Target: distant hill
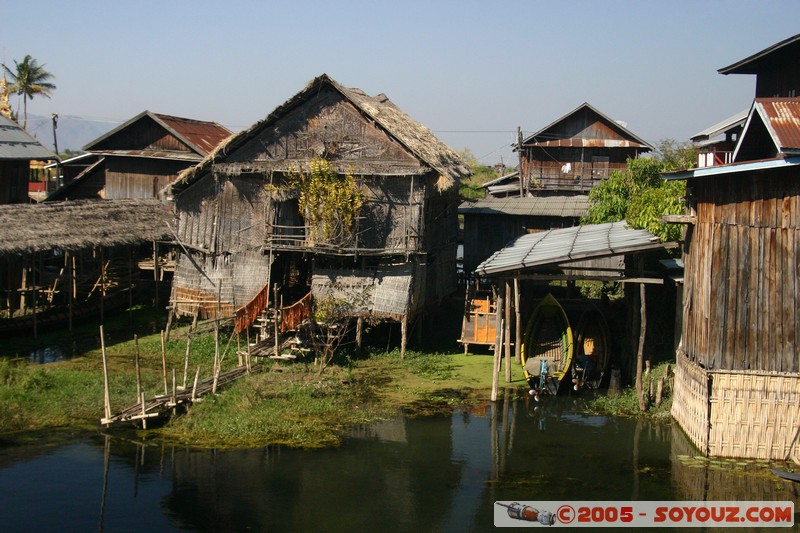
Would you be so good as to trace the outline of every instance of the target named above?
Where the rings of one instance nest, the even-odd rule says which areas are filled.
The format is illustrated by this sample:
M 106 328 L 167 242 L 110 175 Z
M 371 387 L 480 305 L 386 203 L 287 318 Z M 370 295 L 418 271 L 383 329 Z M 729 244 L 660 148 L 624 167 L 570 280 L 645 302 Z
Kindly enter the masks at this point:
M 56 132 L 59 151 L 71 150 L 75 151 L 79 150 L 84 146 L 119 125 L 121 122 L 91 120 L 76 116 L 64 115 L 59 115 Z M 27 131 L 48 148 L 52 150 L 54 146 L 52 122 L 51 117 L 47 117 L 29 114 Z

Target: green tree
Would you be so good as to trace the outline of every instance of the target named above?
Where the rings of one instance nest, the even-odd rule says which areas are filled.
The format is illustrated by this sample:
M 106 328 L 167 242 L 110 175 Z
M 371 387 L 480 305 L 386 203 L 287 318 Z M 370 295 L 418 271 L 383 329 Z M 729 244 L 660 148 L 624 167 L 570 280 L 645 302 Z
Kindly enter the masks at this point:
M 1 65 L 12 78 L 12 83 L 9 88 L 13 92 L 22 97 L 23 105 L 23 128 L 27 127 L 27 100 L 32 99 L 36 95 L 40 95 L 49 98 L 52 90 L 56 89 L 55 85 L 48 81 L 55 77 L 49 72 L 44 69 L 45 65 L 40 65 L 35 58 L 28 54 L 23 59 L 20 63 L 14 60 L 15 68 L 13 71 L 5 64 Z
M 683 181 L 668 182 L 661 177 L 662 173 L 674 170 L 673 166 L 679 158 L 666 162 L 659 158 L 639 158 L 628 160 L 626 170 L 612 171 L 608 179 L 602 182 L 589 192 L 590 205 L 588 215 L 582 219 L 581 223 L 601 223 L 626 220 L 632 227 L 646 229 L 664 241 L 678 240 L 681 236 L 681 229 L 678 225 L 660 223 L 660 216 L 666 214 L 683 214 L 685 210 L 683 199 L 685 192 L 685 185 Z
M 493 167 L 481 165 L 477 159 L 469 148 L 464 148 L 459 154 L 464 162 L 471 169 L 471 176 L 467 179 L 462 181 L 460 184 L 459 192 L 462 199 L 475 199 L 485 197 L 485 192 L 480 187 L 485 183 L 499 177 L 497 170 Z

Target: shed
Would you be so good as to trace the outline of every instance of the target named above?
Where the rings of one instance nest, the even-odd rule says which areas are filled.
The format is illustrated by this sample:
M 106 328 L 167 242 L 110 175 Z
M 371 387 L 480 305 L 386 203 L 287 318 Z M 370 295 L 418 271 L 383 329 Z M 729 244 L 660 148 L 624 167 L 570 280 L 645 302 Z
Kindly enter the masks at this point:
M 625 168 L 627 159 L 636 157 L 640 154 L 654 150 L 653 146 L 631 132 L 622 122 L 613 120 L 586 102 L 552 123 L 524 139 L 520 137 L 515 150 L 519 152 L 522 187 L 526 194 L 586 194 L 600 181 L 607 178 L 612 170 Z
M 576 226 L 582 217 L 588 214 L 589 199 L 585 194 L 569 196 L 486 198 L 475 201 L 466 201 L 461 204 L 458 211 L 464 220 L 464 272 L 473 272 L 480 263 L 514 239 L 528 233 L 534 233 L 551 229 Z
M 155 198 L 160 190 L 173 181 L 181 171 L 196 164 L 233 132 L 214 122 L 203 121 L 144 111 L 83 147 L 92 156 L 79 156 L 62 162 L 64 185 L 47 197 L 50 202 L 70 199 L 96 199 Z
M 324 73 L 258 123 L 229 139 L 197 165 L 183 172 L 167 192 L 174 196 L 180 219 L 176 235 L 183 247 L 173 284 L 172 301 L 176 313 L 214 315 L 218 298 L 223 315 L 237 314 L 237 330 L 249 326 L 264 310 L 276 284 L 285 300 L 297 299 L 310 290 L 314 295 L 370 293 L 372 302 L 355 312 L 358 316 L 401 321 L 405 333 L 408 320 L 453 291 L 456 286 L 457 193 L 459 180 L 470 173 L 456 152 L 439 141 L 429 130 L 405 114 L 384 95 L 370 96 L 358 89 L 344 87 Z M 361 205 L 353 219 L 352 227 L 336 236 L 323 234 L 307 218 L 311 213 L 301 211 L 297 190 L 291 186 L 292 176 L 310 174 L 314 165 L 323 165 L 339 178 L 355 180 Z
M 57 158 L 54 154 L 47 149 L 15 122 L 0 114 L 0 204 L 23 203 L 29 203 L 28 190 L 28 185 L 30 177 L 30 162 L 34 160 L 43 161 Z
M 708 455 L 784 460 L 791 456 L 800 461 L 800 446 L 797 439 L 800 422 L 800 314 L 797 303 L 800 284 L 800 208 L 800 99 L 755 99 L 737 147 L 734 164 L 664 175 L 668 179 L 686 179 L 690 210 L 683 222 L 688 224 L 684 249 L 685 278 L 682 339 L 678 352 L 673 415 L 700 450 Z
M 154 243 L 171 237 L 168 225 L 175 219 L 171 208 L 154 199 L 128 199 L 102 202 L 88 200 L 0 206 L 0 219 L 5 220 L 4 229 L 0 236 L 0 287 L 3 293 L 0 308 L 0 329 L 17 329 L 30 326 L 36 332 L 37 320 L 39 325 L 50 319 L 70 324 L 84 310 L 100 311 L 101 315 L 108 298 L 123 298 L 122 302 L 131 303 L 134 287 L 143 281 L 137 263 L 149 255 Z

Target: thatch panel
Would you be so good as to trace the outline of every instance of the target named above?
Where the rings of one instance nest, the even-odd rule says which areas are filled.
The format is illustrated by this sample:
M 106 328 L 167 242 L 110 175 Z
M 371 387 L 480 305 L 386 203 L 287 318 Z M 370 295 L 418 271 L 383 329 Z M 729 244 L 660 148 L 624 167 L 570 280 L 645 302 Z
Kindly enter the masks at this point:
M 312 292 L 315 297 L 331 297 L 348 299 L 358 306 L 354 310 L 355 315 L 382 317 L 398 320 L 409 313 L 413 286 L 413 266 L 408 264 L 384 266 L 372 269 L 349 270 L 333 269 L 315 269 L 312 281 Z
M 774 374 L 739 372 L 713 372 L 711 395 L 709 399 L 711 408 L 710 423 L 709 451 L 711 455 L 729 457 L 746 457 L 762 459 L 784 460 L 789 456 L 795 435 L 800 423 L 800 375 Z
M 125 200 L 105 201 L 89 200 L 0 206 L 0 220 L 4 221 L 3 230 L 0 234 L 0 255 L 11 255 L 56 249 L 71 251 L 101 247 L 132 245 L 155 240 L 161 240 L 171 237 L 167 224 L 173 222 L 174 216 L 171 208 L 157 200 L 129 199 Z
M 358 247 L 365 249 L 380 249 L 404 251 L 421 250 L 422 216 L 425 189 L 420 177 L 406 176 L 402 178 L 389 180 L 373 177 L 367 178 L 363 181 L 362 188 L 364 195 L 358 228 Z
M 677 355 L 674 398 L 671 413 L 692 441 L 703 453 L 707 453 L 708 446 L 709 390 L 708 377 L 702 368 L 688 359 L 685 355 L 678 353 Z
M 235 310 L 247 304 L 260 290 L 266 283 L 270 267 L 268 258 L 258 251 L 240 252 L 237 256 L 225 255 L 213 257 L 202 254 L 193 254 L 189 256 L 183 253 L 179 254 L 173 281 L 173 294 L 172 298 L 177 314 L 193 315 L 199 307 L 202 317 L 215 316 L 218 294 L 224 307 L 223 316 L 231 316 Z

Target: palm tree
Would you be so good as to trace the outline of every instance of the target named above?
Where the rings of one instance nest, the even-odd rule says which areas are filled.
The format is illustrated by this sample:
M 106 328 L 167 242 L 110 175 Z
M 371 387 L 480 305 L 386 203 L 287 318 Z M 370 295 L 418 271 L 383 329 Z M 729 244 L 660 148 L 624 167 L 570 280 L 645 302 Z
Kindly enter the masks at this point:
M 23 101 L 23 128 L 27 127 L 27 100 L 32 98 L 36 95 L 41 95 L 50 98 L 50 94 L 52 90 L 56 89 L 56 86 L 48 81 L 55 77 L 44 69 L 44 65 L 39 65 L 36 59 L 32 58 L 31 55 L 26 55 L 20 63 L 14 60 L 15 66 L 15 72 L 10 69 L 4 64 L 2 66 L 12 78 L 12 83 L 9 89 L 22 97 Z

